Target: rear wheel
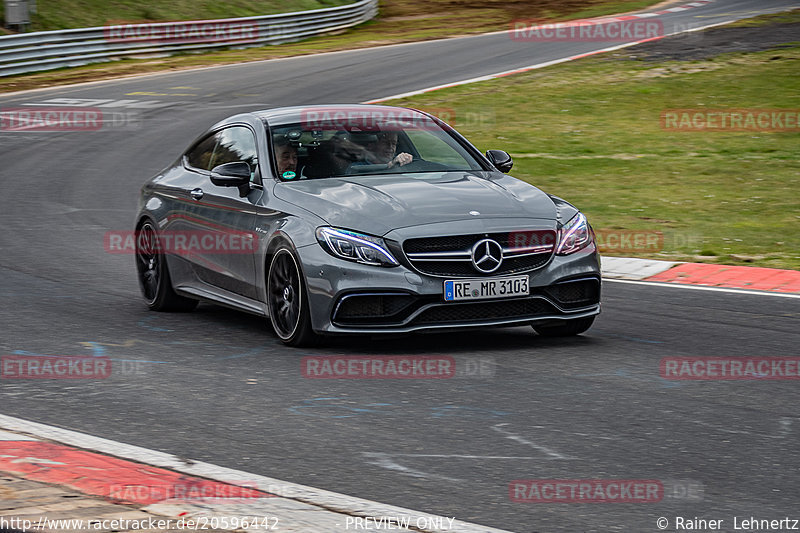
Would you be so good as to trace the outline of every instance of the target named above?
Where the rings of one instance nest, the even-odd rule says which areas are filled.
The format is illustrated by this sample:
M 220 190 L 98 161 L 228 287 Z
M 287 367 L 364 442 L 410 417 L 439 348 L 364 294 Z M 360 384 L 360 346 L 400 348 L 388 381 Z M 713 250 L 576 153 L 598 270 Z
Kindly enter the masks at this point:
M 305 286 L 297 260 L 291 250 L 286 246 L 282 245 L 274 254 L 270 263 L 267 279 L 267 296 L 269 313 L 273 328 L 280 339 L 285 345 L 297 347 L 313 345 L 319 340 L 311 327 L 310 312 L 308 308 L 308 299 L 305 293 Z
M 173 290 L 164 254 L 159 241 L 158 234 L 152 222 L 146 221 L 140 227 L 136 235 L 136 263 L 140 288 L 149 308 L 156 311 L 190 311 L 197 306 L 198 301 L 180 296 Z
M 540 335 L 546 337 L 562 337 L 579 335 L 589 329 L 595 320 L 595 316 L 576 319 L 566 320 L 560 324 L 543 326 L 533 326 L 533 329 Z

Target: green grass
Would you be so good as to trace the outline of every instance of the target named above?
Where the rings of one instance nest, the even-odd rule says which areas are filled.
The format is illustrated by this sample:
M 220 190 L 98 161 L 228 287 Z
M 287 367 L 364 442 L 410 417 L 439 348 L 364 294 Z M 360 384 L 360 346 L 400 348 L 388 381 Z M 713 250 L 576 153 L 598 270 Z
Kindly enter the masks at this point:
M 761 53 L 725 55 L 709 61 L 652 63 L 632 60 L 624 52 L 577 61 L 502 79 L 457 87 L 391 102 L 403 106 L 453 109 L 457 128 L 482 149 L 506 149 L 516 160 L 512 174 L 572 202 L 586 213 L 595 228 L 663 231 L 665 249 L 659 253 L 621 254 L 657 258 L 800 269 L 800 132 L 678 132 L 661 129 L 661 110 L 688 108 L 777 108 L 800 109 L 800 46 Z M 481 116 L 482 122 L 468 119 Z
M 31 31 L 38 31 L 85 27 L 100 26 L 113 22 L 192 20 L 249 16 L 323 8 L 351 3 L 352 0 L 236 0 L 172 0 L 168 2 L 151 0 L 37 0 L 37 13 L 31 15 Z M 582 18 L 641 9 L 653 4 L 654 0 L 573 0 L 569 2 L 558 0 L 531 0 L 519 3 L 493 0 L 430 0 L 423 2 L 416 0 L 392 0 L 384 2 L 383 8 L 389 17 L 414 16 L 416 21 L 430 21 L 463 13 L 472 19 L 472 26 L 498 23 L 503 24 L 515 18 Z M 0 17 L 4 16 L 4 1 L 0 6 Z M 439 31 L 446 30 L 447 26 L 439 26 Z
M 378 18 L 354 28 L 294 43 L 241 50 L 232 50 L 149 59 L 128 59 L 73 68 L 3 78 L 0 92 L 17 91 L 40 87 L 98 80 L 159 71 L 225 64 L 405 42 L 409 42 L 508 29 L 514 19 L 562 20 L 597 15 L 604 15 L 638 9 L 655 4 L 657 0 L 529 0 L 519 3 L 497 0 L 381 0 Z M 312 8 L 310 3 L 289 3 L 279 0 L 241 0 L 212 3 L 205 0 L 197 3 L 184 0 L 165 2 L 118 0 L 39 0 L 39 16 L 47 19 L 46 28 L 102 25 L 112 20 L 127 19 L 141 20 L 145 16 L 155 20 L 187 18 L 230 17 L 256 13 L 244 11 L 249 8 L 261 13 Z M 347 3 L 340 0 L 302 0 L 323 6 L 327 2 Z
M 39 31 L 100 26 L 122 21 L 131 22 L 211 19 L 252 16 L 323 8 L 351 3 L 351 0 L 229 0 L 222 2 L 215 0 L 181 0 L 159 1 L 125 0 L 37 0 L 37 13 L 31 15 L 31 31 Z

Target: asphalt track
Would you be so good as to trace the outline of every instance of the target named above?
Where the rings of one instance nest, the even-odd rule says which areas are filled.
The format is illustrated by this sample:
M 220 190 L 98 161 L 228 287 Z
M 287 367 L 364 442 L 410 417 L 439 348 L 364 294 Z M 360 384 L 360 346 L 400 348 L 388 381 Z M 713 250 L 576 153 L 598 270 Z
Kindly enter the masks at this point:
M 1 413 L 196 459 L 404 507 L 516 531 L 654 531 L 659 516 L 722 518 L 731 528 L 733 516 L 777 519 L 797 513 L 798 390 L 794 381 L 668 381 L 659 377 L 659 360 L 672 356 L 795 356 L 800 342 L 800 302 L 796 299 L 613 283 L 604 285 L 603 313 L 587 336 L 565 340 L 538 339 L 528 327 L 387 339 L 340 339 L 319 350 L 289 350 L 280 345 L 261 319 L 203 304 L 192 314 L 150 314 L 140 300 L 131 256 L 106 254 L 102 245 L 105 231 L 131 229 L 137 192 L 143 181 L 174 159 L 194 136 L 216 120 L 240 110 L 285 105 L 358 102 L 567 57 L 607 46 L 602 43 L 521 43 L 499 34 L 175 73 L 0 97 L 2 108 L 39 104 L 58 98 L 130 101 L 117 108 L 137 113 L 136 126 L 93 132 L 35 133 L 1 132 L 0 263 L 0 354 L 109 355 L 122 369 L 107 379 L 92 381 L 0 380 Z M 316 354 L 432 354 L 452 355 L 460 365 L 482 361 L 484 373 L 445 380 L 314 380 L 301 377 L 300 356 Z M 518 479 L 611 479 L 656 479 L 692 488 L 692 497 L 671 497 L 654 504 L 525 504 L 509 501 L 508 482 Z M 720 0 L 702 7 L 663 16 L 665 26 L 715 23 L 794 5 L 798 2 Z

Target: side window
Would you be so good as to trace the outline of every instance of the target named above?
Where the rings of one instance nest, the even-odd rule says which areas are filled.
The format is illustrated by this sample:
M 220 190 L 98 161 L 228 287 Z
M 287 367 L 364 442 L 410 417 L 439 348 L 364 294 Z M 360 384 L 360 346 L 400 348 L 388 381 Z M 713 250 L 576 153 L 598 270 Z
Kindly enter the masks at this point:
M 217 135 L 210 135 L 202 140 L 186 153 L 186 157 L 189 165 L 195 168 L 209 171 L 213 153 L 217 142 Z
M 253 132 L 248 128 L 240 126 L 234 126 L 220 131 L 215 135 L 218 141 L 213 153 L 212 168 L 226 163 L 235 162 L 245 162 L 250 166 L 251 172 L 255 172 L 257 168 L 257 158 L 256 141 Z

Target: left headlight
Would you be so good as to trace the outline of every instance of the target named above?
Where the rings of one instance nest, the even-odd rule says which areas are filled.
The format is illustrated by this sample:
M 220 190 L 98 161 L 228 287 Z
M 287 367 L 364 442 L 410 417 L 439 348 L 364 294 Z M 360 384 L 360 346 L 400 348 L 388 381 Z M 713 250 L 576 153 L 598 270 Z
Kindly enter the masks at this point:
M 317 238 L 321 245 L 327 252 L 336 257 L 368 265 L 390 267 L 399 265 L 397 261 L 386 248 L 385 244 L 381 238 L 337 228 L 327 227 L 321 227 L 316 230 Z
M 578 213 L 559 230 L 559 243 L 555 253 L 558 255 L 568 255 L 578 251 L 589 245 L 593 240 L 593 234 L 586 218 L 582 213 Z

